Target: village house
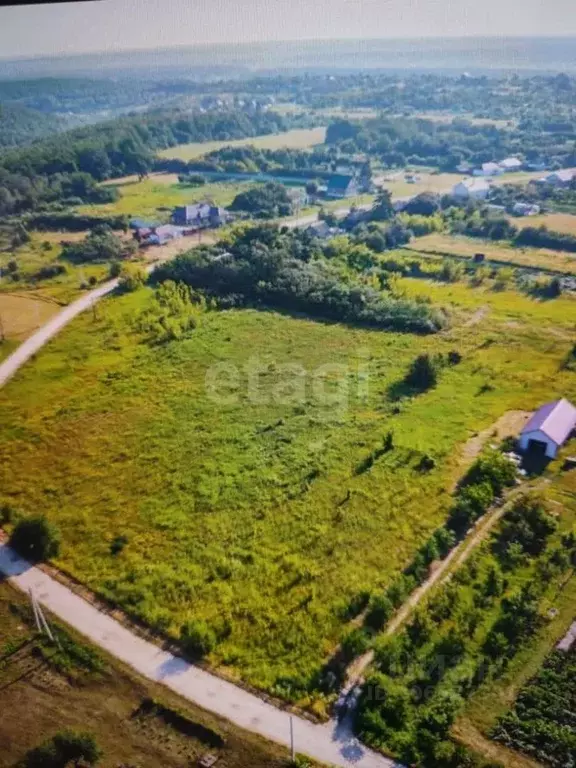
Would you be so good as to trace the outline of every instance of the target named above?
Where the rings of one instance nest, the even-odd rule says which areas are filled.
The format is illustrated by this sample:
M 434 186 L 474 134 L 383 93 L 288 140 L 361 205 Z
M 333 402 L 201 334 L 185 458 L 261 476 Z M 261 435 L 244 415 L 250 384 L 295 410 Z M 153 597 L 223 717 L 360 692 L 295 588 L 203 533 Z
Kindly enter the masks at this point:
M 540 180 L 538 182 L 556 187 L 569 187 L 576 177 L 576 169 L 563 169 L 554 172 Z
M 328 239 L 341 233 L 341 230 L 337 227 L 332 227 L 325 221 L 317 221 L 308 227 L 305 231 L 309 234 L 320 239 Z
M 329 198 L 344 198 L 357 195 L 358 193 L 358 185 L 354 176 L 350 175 L 333 175 L 328 181 L 326 196 Z
M 482 179 L 475 178 L 473 179 L 467 179 L 456 184 L 452 189 L 451 195 L 458 200 L 463 201 L 474 199 L 477 200 L 481 200 L 486 199 L 490 190 L 490 187 L 487 182 Z
M 513 157 L 510 157 L 500 161 L 499 166 L 503 172 L 510 172 L 519 171 L 523 166 L 523 162 L 517 158 Z
M 518 202 L 513 205 L 512 210 L 512 214 L 519 216 L 532 216 L 540 214 L 541 209 L 539 205 L 521 202 Z
M 567 400 L 563 398 L 541 406 L 533 415 L 527 423 L 520 434 L 519 443 L 520 451 L 528 453 L 535 453 L 554 459 L 559 449 L 568 439 L 576 427 L 576 408 Z
M 214 205 L 212 202 L 206 201 L 189 205 L 176 207 L 172 214 L 172 219 L 173 223 L 180 226 L 189 227 L 196 229 L 209 228 L 218 228 L 231 219 L 230 215 L 224 208 Z
M 183 234 L 182 229 L 176 226 L 168 224 L 160 225 L 152 224 L 139 220 L 135 220 L 129 224 L 133 230 L 133 236 L 141 246 L 148 245 L 162 245 L 172 240 L 180 238 Z M 143 226 L 136 226 L 139 224 Z
M 473 176 L 481 176 L 485 177 L 499 175 L 504 172 L 498 163 L 492 162 L 486 162 L 488 163 L 483 163 L 481 168 L 473 171 Z

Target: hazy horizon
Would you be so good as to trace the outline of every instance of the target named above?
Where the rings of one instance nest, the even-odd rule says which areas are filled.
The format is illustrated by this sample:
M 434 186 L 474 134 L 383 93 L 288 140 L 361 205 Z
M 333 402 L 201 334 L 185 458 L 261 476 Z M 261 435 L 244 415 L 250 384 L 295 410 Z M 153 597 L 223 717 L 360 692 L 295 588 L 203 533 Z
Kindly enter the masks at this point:
M 564 38 L 576 35 L 576 14 L 571 13 L 570 0 L 550 0 L 544 7 L 540 0 L 524 0 L 520 14 L 517 4 L 506 0 L 460 0 L 459 4 L 448 0 L 314 0 L 246 0 L 241 4 L 232 0 L 212 0 L 208 3 L 191 0 L 104 0 L 92 2 L 6 7 L 0 8 L 0 50 L 3 58 L 20 58 L 173 49 L 224 44 L 231 45 L 276 42 L 302 43 L 320 41 L 451 39 L 481 39 Z

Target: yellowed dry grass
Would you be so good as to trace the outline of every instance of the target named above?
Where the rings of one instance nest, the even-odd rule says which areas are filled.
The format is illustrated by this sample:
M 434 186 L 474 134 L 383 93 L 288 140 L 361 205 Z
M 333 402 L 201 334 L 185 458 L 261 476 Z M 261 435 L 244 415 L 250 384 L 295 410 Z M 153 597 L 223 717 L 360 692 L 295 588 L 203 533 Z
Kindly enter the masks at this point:
M 520 228 L 546 226 L 552 230 L 569 234 L 576 235 L 576 215 L 564 213 L 549 213 L 536 216 L 524 217 L 512 217 L 511 220 L 514 225 Z
M 282 133 L 224 141 L 195 142 L 171 148 L 161 151 L 159 155 L 166 158 L 175 158 L 183 160 L 189 160 L 226 146 L 240 146 L 253 145 L 259 148 L 266 149 L 294 148 L 299 149 L 310 147 L 324 142 L 326 131 L 325 127 L 317 127 L 312 129 L 296 129 Z
M 564 252 L 532 248 L 518 248 L 488 241 L 440 233 L 435 233 L 413 240 L 410 245 L 411 249 L 426 253 L 438 253 L 471 258 L 477 253 L 483 253 L 487 260 L 506 262 L 513 266 L 537 267 L 564 272 L 568 274 L 576 274 L 576 255 Z
M 6 338 L 22 341 L 52 317 L 61 308 L 56 303 L 36 298 L 33 294 L 18 294 L 0 293 L 0 319 Z

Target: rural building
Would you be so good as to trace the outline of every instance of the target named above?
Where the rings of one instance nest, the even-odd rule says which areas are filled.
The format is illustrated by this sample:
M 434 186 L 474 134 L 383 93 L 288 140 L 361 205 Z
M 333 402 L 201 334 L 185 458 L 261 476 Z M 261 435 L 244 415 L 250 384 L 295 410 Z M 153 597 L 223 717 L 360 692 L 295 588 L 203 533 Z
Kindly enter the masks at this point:
M 487 182 L 481 179 L 467 179 L 455 185 L 452 190 L 452 196 L 458 200 L 463 201 L 473 199 L 485 199 L 489 192 L 490 188 Z
M 229 220 L 230 216 L 224 208 L 217 206 L 210 202 L 202 202 L 189 205 L 176 207 L 172 214 L 172 222 L 180 226 L 190 226 L 198 229 L 203 228 L 216 228 L 221 226 Z
M 135 230 L 143 230 L 147 229 L 152 231 L 158 224 L 140 219 L 131 219 L 129 222 L 129 228 Z
M 484 163 L 480 169 L 476 169 L 472 172 L 474 176 L 485 176 L 483 177 L 498 175 L 502 174 L 503 170 L 498 163 L 492 162 L 487 162 L 489 163 Z
M 576 169 L 561 169 L 563 170 L 556 171 L 552 173 L 540 180 L 543 183 L 557 187 L 568 187 L 576 177 Z
M 142 245 L 162 245 L 172 240 L 182 237 L 182 232 L 181 228 L 170 224 L 162 225 L 149 225 L 134 228 L 134 238 Z
M 554 458 L 558 450 L 569 437 L 576 427 L 576 409 L 567 399 L 561 399 L 543 405 L 535 412 L 522 431 L 519 440 L 519 446 L 522 451 L 538 453 L 549 458 Z
M 519 171 L 523 166 L 523 162 L 517 158 L 513 157 L 505 159 L 499 163 L 499 165 L 502 171 L 507 172 Z
M 317 221 L 306 229 L 309 234 L 320 239 L 328 239 L 340 233 L 342 231 L 337 227 L 330 227 L 326 221 Z
M 531 216 L 538 215 L 541 210 L 539 205 L 535 204 L 526 203 L 518 202 L 513 205 L 512 212 L 514 215 L 521 216 Z
M 328 182 L 326 196 L 329 198 L 344 198 L 356 195 L 358 194 L 358 186 L 355 177 L 351 175 L 333 175 Z

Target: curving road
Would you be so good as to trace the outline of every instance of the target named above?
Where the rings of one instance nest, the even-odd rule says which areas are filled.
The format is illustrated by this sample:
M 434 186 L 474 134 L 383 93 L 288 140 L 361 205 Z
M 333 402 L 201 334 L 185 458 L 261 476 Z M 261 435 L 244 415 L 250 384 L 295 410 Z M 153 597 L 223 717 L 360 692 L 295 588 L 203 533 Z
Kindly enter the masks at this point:
M 12 584 L 28 593 L 32 590 L 39 602 L 53 614 L 78 631 L 92 642 L 151 680 L 162 683 L 181 696 L 208 710 L 228 719 L 243 728 L 286 746 L 290 746 L 290 714 L 273 706 L 250 693 L 197 667 L 143 639 L 78 595 L 17 555 L 6 545 L 0 545 L 0 572 L 7 576 Z M 393 768 L 393 761 L 369 750 L 355 739 L 346 720 L 342 723 L 315 724 L 294 716 L 293 725 L 296 750 L 324 763 L 337 766 L 363 768 Z
M 18 369 L 34 355 L 52 338 L 73 319 L 82 312 L 88 309 L 102 297 L 112 292 L 118 285 L 118 280 L 114 279 L 107 282 L 87 293 L 66 307 L 25 341 L 8 357 L 0 365 L 0 388 L 16 373 Z
M 250 693 L 199 668 L 139 637 L 121 624 L 40 570 L 19 557 L 6 545 L 0 545 L 0 571 L 19 589 L 28 592 L 32 589 L 41 604 L 92 642 L 148 678 L 163 684 L 185 698 L 233 722 L 239 726 L 283 745 L 290 746 L 290 715 Z M 397 763 L 366 748 L 353 736 L 349 718 L 340 723 L 316 724 L 294 716 L 293 721 L 296 750 L 324 763 L 338 766 L 362 768 L 393 768 Z M 118 287 L 118 279 L 113 279 L 87 293 L 65 308 L 18 347 L 0 366 L 0 388 L 53 337 L 77 316 Z M 286 223 L 292 227 L 306 226 L 317 220 L 317 214 Z

